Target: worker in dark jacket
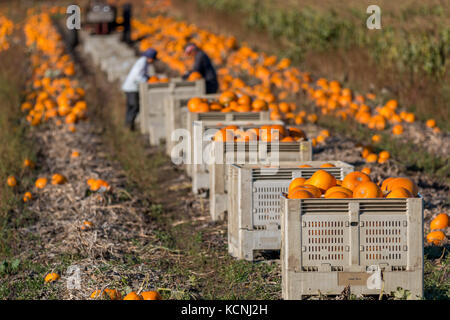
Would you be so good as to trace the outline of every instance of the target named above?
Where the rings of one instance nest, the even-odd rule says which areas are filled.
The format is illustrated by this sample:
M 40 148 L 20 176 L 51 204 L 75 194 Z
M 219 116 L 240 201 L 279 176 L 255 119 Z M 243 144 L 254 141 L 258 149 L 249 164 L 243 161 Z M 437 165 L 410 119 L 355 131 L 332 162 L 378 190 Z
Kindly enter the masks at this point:
M 205 52 L 192 43 L 189 43 L 185 48 L 185 53 L 190 56 L 194 56 L 195 60 L 193 69 L 183 75 L 183 79 L 187 79 L 192 72 L 197 72 L 201 74 L 205 81 L 206 91 L 207 94 L 212 93 L 216 93 L 218 89 L 219 85 L 218 84 L 216 72 L 212 64 L 210 59 Z
M 131 36 L 131 25 L 132 9 L 132 5 L 129 3 L 127 3 L 123 5 L 123 11 L 122 15 L 123 17 L 123 21 L 122 25 L 123 27 L 123 31 L 121 41 L 130 44 L 132 43 Z

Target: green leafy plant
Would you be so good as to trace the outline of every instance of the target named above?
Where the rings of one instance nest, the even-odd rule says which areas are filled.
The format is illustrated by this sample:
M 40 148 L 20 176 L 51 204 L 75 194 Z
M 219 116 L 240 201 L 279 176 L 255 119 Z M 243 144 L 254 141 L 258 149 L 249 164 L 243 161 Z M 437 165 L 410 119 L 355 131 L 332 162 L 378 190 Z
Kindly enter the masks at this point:
M 13 274 L 17 272 L 19 268 L 20 262 L 20 260 L 18 259 L 14 259 L 10 261 L 6 260 L 2 260 L 4 261 L 0 262 L 0 274 Z
M 398 287 L 396 291 L 392 292 L 391 295 L 392 295 L 394 300 L 413 300 L 414 298 L 414 297 L 409 290 L 406 290 L 402 288 Z
M 285 52 L 286 56 L 298 61 L 302 60 L 306 51 L 311 50 L 323 51 L 332 48 L 350 48 L 355 45 L 367 49 L 368 53 L 378 62 L 395 65 L 402 71 L 414 73 L 424 73 L 440 79 L 446 74 L 450 52 L 450 27 L 443 21 L 434 28 L 424 30 L 420 27 L 411 29 L 400 26 L 387 25 L 375 32 L 368 32 L 365 23 L 367 16 L 365 12 L 352 7 L 348 11 L 350 15 L 345 16 L 337 12 L 333 8 L 320 10 L 309 7 L 289 4 L 282 5 L 274 1 L 201 0 L 196 1 L 203 8 L 213 8 L 228 13 L 239 13 L 244 15 L 246 24 L 248 28 L 266 31 L 273 39 L 281 39 L 289 44 L 289 49 Z M 437 5 L 423 5 L 418 7 L 414 6 L 409 6 L 402 10 L 399 14 L 404 21 L 419 15 L 426 16 L 432 16 L 444 19 L 444 7 Z M 393 18 L 397 18 L 395 13 L 386 13 Z

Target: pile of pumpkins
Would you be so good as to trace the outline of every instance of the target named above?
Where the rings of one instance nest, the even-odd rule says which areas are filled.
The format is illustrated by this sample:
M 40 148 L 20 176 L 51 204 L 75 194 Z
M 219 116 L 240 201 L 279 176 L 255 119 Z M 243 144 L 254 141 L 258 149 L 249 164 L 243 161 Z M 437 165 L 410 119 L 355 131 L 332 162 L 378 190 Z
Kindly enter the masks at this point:
M 10 46 L 8 39 L 8 38 L 12 33 L 14 28 L 14 24 L 11 20 L 4 16 L 0 14 L 0 52 L 3 51 L 8 50 Z
M 240 129 L 235 125 L 229 125 L 219 129 L 216 133 L 213 138 L 214 141 L 231 142 L 247 142 L 251 141 L 274 142 L 294 142 L 307 140 L 306 134 L 301 129 L 294 127 L 287 128 L 282 125 L 263 125 L 257 128 L 252 128 L 245 130 Z
M 404 177 L 390 177 L 386 179 L 380 184 L 372 181 L 368 174 L 358 171 L 352 172 L 346 175 L 343 180 L 339 180 L 325 170 L 318 170 L 308 179 L 299 177 L 293 179 L 290 183 L 288 190 L 287 197 L 291 199 L 325 198 L 330 199 L 357 198 L 380 198 L 393 199 L 418 197 L 418 187 L 411 179 Z M 448 227 L 449 216 L 444 213 L 439 213 L 431 222 L 430 227 L 431 231 L 426 237 L 428 242 L 439 246 L 446 238 L 445 232 Z M 333 164 L 325 164 L 320 167 L 333 167 Z M 311 167 L 308 165 L 303 165 L 299 167 Z
M 368 174 L 358 171 L 352 172 L 346 175 L 343 180 L 338 180 L 331 174 L 324 170 L 318 170 L 308 179 L 299 177 L 292 180 L 289 186 L 287 198 L 292 199 L 317 198 L 409 198 L 418 196 L 418 187 L 411 179 L 403 177 L 391 177 L 386 179 L 380 184 L 373 182 Z M 334 167 L 334 164 L 325 164 L 320 167 Z M 303 165 L 299 167 L 311 167 L 308 165 Z
M 449 225 L 449 219 L 448 215 L 444 213 L 440 213 L 431 221 L 430 226 L 430 230 L 431 230 L 427 235 L 427 241 L 435 245 L 439 245 L 446 239 L 446 235 L 445 232 Z
M 121 300 L 162 300 L 162 297 L 158 291 L 154 290 L 149 291 L 145 291 L 138 293 L 134 291 L 130 292 L 122 298 L 122 295 L 119 290 L 115 289 L 106 288 L 103 290 L 95 290 L 91 293 L 90 298 L 93 299 Z M 51 283 L 57 281 L 61 278 L 59 274 L 54 272 L 52 272 L 47 274 L 44 280 L 47 283 Z

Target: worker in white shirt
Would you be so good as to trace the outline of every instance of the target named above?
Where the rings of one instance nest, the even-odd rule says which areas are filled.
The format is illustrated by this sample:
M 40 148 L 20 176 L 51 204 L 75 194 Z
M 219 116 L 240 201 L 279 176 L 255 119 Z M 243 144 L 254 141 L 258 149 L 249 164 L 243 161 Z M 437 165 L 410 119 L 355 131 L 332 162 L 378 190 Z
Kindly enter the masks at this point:
M 135 63 L 128 74 L 127 77 L 122 86 L 122 91 L 124 91 L 126 95 L 126 102 L 127 106 L 126 115 L 126 124 L 133 132 L 135 129 L 134 121 L 139 111 L 139 83 L 143 82 L 147 82 L 149 78 L 148 68 L 157 60 L 157 51 L 151 48 L 145 51 L 142 55 Z

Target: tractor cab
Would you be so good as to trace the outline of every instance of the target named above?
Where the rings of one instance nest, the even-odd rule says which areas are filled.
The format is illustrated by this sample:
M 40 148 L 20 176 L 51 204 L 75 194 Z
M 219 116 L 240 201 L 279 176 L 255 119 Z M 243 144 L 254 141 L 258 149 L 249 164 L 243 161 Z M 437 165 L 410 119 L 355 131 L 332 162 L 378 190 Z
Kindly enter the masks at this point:
M 115 6 L 109 4 L 105 1 L 98 0 L 90 1 L 86 13 L 85 27 L 90 30 L 92 34 L 109 34 L 114 30 L 116 26 L 116 22 L 117 10 Z

